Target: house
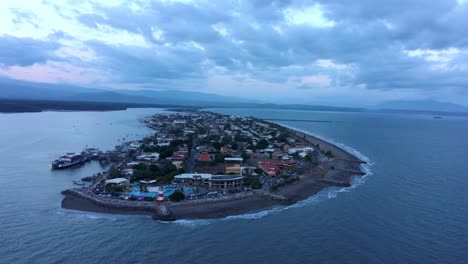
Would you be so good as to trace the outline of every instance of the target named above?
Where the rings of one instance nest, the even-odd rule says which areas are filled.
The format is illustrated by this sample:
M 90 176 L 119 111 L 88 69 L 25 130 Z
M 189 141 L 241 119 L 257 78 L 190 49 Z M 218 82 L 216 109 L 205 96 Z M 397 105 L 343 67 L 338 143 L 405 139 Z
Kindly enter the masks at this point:
M 264 160 L 262 161 L 258 161 L 259 167 L 269 176 L 274 177 L 278 176 L 280 168 L 280 167 L 278 164 L 271 161 L 268 161 Z
M 128 149 L 133 150 L 137 150 L 143 145 L 139 142 L 131 142 L 129 146 L 128 145 Z
M 105 181 L 105 185 L 110 185 L 123 186 L 127 186 L 129 182 L 129 180 L 125 178 L 116 178 L 108 180 Z
M 311 147 L 308 146 L 302 147 L 295 146 L 297 147 L 288 149 L 288 153 L 291 154 L 301 152 L 307 152 L 305 153 L 314 152 L 315 150 L 315 149 Z
M 154 162 L 159 160 L 159 153 L 155 152 L 151 152 L 153 153 L 144 153 L 136 157 L 137 160 L 142 161 Z
M 203 153 L 198 157 L 198 161 L 203 162 L 211 162 L 212 160 L 209 154 L 205 153 Z
M 126 164 L 126 168 L 129 169 L 133 169 L 134 167 L 135 166 L 141 164 L 138 162 L 130 162 Z
M 182 169 L 183 167 L 183 161 L 179 160 L 172 160 L 172 164 L 175 166 L 176 166 L 177 169 Z

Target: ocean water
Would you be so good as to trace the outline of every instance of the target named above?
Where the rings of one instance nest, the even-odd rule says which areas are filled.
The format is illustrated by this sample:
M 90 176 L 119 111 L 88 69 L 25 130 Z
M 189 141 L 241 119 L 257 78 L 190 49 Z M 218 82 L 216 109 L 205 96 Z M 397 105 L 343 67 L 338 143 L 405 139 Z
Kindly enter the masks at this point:
M 362 178 L 356 178 L 352 187 L 328 189 L 300 203 L 287 207 L 276 207 L 265 211 L 213 220 L 181 220 L 170 223 L 157 222 L 146 216 L 110 215 L 60 209 L 61 191 L 73 186 L 72 181 L 102 170 L 98 164 L 92 163 L 71 170 L 53 171 L 49 169 L 50 161 L 64 152 L 81 150 L 85 145 L 106 149 L 115 145 L 123 138 L 137 138 L 151 133 L 137 120 L 147 115 L 164 111 L 160 109 L 132 109 L 126 111 L 104 112 L 52 112 L 17 114 L 0 114 L 0 263 L 285 263 L 468 263 L 468 128 L 468 117 L 445 117 L 439 120 L 427 115 L 410 115 L 297 111 L 249 109 L 212 109 L 221 113 L 269 118 L 332 121 L 328 123 L 280 121 L 285 125 L 306 131 L 341 144 L 370 162 L 365 168 L 369 174 Z

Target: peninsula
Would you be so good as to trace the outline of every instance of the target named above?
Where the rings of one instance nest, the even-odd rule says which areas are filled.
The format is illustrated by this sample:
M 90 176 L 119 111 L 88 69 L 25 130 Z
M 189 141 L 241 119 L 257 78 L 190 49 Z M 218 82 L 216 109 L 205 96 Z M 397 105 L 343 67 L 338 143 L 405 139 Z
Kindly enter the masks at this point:
M 339 147 L 316 137 L 257 118 L 228 116 L 205 111 L 190 111 L 159 114 L 144 119 L 145 125 L 154 130 L 154 134 L 137 141 L 127 142 L 106 153 L 106 159 L 113 164 L 106 173 L 83 179 L 91 181 L 89 185 L 63 191 L 62 208 L 107 213 L 130 214 L 147 214 L 158 220 L 223 218 L 227 216 L 258 211 L 278 205 L 289 205 L 305 199 L 328 187 L 337 186 L 349 186 L 353 176 L 362 176 L 361 164 L 365 162 Z

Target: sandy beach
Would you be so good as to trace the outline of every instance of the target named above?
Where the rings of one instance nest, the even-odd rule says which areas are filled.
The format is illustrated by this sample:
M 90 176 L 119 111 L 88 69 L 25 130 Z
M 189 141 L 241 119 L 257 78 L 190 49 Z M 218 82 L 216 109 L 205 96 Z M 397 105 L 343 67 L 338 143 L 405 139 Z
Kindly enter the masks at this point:
M 176 203 L 166 202 L 164 207 L 170 214 L 169 218 L 162 214 L 160 206 L 153 202 L 146 202 L 124 201 L 95 195 L 83 188 L 68 190 L 61 193 L 65 196 L 62 202 L 62 208 L 103 213 L 128 214 L 139 214 L 152 215 L 154 219 L 161 220 L 192 219 L 202 219 L 223 218 L 229 216 L 261 211 L 280 205 L 289 205 L 308 198 L 328 187 L 337 186 L 350 186 L 351 177 L 364 175 L 360 165 L 365 162 L 341 148 L 333 144 L 307 134 L 287 128 L 291 132 L 304 139 L 314 145 L 319 145 L 322 150 L 326 151 L 330 150 L 335 157 L 327 161 L 321 162 L 319 166 L 309 169 L 303 173 L 298 181 L 281 187 L 275 191 L 270 193 L 260 191 L 246 195 L 237 195 L 223 200 L 187 201 Z

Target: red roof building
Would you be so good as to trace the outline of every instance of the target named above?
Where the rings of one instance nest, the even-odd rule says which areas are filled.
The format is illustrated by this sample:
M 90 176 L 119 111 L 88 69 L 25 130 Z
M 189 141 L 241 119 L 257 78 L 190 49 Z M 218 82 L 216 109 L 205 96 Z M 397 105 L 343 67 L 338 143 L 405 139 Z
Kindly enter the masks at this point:
M 204 162 L 208 162 L 212 161 L 211 157 L 206 153 L 202 153 L 198 158 L 199 161 Z
M 258 161 L 259 166 L 263 171 L 269 175 L 269 176 L 274 177 L 278 176 L 278 175 L 280 168 L 279 164 L 275 163 L 271 161 Z

